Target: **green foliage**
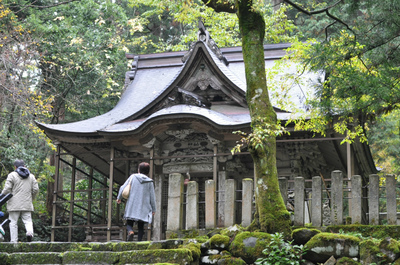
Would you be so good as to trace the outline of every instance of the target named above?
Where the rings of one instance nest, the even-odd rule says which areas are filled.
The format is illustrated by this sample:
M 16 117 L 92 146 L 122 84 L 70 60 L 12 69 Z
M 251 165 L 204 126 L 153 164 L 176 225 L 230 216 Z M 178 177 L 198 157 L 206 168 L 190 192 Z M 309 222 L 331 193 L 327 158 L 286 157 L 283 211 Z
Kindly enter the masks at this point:
M 254 263 L 257 265 L 272 265 L 276 264 L 289 265 L 300 265 L 303 260 L 302 256 L 306 251 L 303 246 L 292 245 L 292 242 L 285 242 L 282 232 L 273 234 L 270 242 L 265 250 L 263 250 L 263 254 L 267 257 L 260 258 Z
M 254 150 L 260 149 L 265 147 L 265 144 L 268 138 L 272 137 L 276 137 L 281 135 L 285 133 L 290 134 L 289 132 L 284 129 L 286 128 L 282 126 L 279 121 L 275 124 L 266 123 L 265 119 L 259 117 L 259 119 L 253 122 L 253 129 L 251 133 L 247 133 L 240 131 L 234 131 L 233 133 L 241 136 L 240 142 L 238 141 L 236 146 L 231 150 L 232 154 L 240 152 L 243 148 L 248 147 L 252 148 Z
M 398 68 L 400 55 L 399 43 L 399 17 L 391 15 L 399 11 L 399 0 L 386 0 L 378 3 L 372 0 L 354 1 L 342 1 L 335 5 L 328 1 L 304 1 L 297 1 L 297 7 L 289 11 L 289 16 L 298 27 L 299 32 L 298 36 L 301 41 L 293 45 L 288 56 L 292 62 L 298 62 L 304 68 L 299 71 L 299 76 L 306 70 L 317 72 L 324 71 L 324 76 L 315 85 L 316 93 L 307 103 L 310 107 L 311 124 L 302 123 L 300 129 L 315 129 L 314 125 L 320 120 L 325 124 L 332 124 L 334 115 L 341 117 L 333 129 L 346 135 L 346 140 L 351 141 L 357 138 L 365 140 L 365 135 L 372 121 L 383 114 L 398 109 L 400 83 L 398 78 L 400 69 Z

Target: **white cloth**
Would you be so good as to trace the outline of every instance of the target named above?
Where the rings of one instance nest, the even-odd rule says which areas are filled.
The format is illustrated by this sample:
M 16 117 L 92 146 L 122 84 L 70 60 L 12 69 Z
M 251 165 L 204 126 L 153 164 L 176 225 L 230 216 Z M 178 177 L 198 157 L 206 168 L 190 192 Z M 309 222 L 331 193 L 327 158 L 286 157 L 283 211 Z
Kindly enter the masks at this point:
M 9 214 L 10 225 L 9 223 L 10 231 L 10 242 L 15 243 L 19 242 L 18 241 L 18 220 L 20 216 L 26 228 L 26 233 L 27 237 L 29 235 L 33 237 L 33 225 L 30 211 L 10 211 Z
M 12 193 L 13 197 L 7 201 L 7 212 L 14 211 L 34 211 L 33 203 L 32 202 L 35 198 L 39 190 L 37 182 L 34 175 L 30 174 L 28 178 L 23 178 L 15 171 L 10 173 L 7 177 L 4 188 L 2 192 L 4 194 Z

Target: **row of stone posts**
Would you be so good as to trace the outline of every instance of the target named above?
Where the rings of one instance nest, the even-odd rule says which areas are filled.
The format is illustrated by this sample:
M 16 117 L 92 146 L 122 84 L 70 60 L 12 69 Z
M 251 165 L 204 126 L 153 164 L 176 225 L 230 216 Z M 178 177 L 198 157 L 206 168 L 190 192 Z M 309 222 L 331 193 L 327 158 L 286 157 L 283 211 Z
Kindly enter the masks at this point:
M 343 182 L 344 181 L 342 172 L 337 170 L 332 172 L 331 176 L 330 205 L 330 220 L 332 224 L 339 225 L 344 223 L 343 206 L 344 191 Z M 353 175 L 349 181 L 352 183 L 347 188 L 349 192 L 349 215 L 353 224 L 356 223 L 362 224 L 362 210 L 363 190 L 362 177 L 359 175 Z M 311 200 L 310 211 L 312 225 L 318 227 L 323 226 L 323 182 L 321 176 L 316 176 L 312 178 Z M 368 192 L 368 222 L 372 225 L 380 225 L 379 199 L 379 183 L 380 177 L 375 174 L 369 175 Z M 296 177 L 294 184 L 294 226 L 304 226 L 305 222 L 306 197 L 305 196 L 305 181 L 303 177 Z M 397 225 L 396 179 L 394 175 L 386 175 L 386 193 L 387 223 L 390 225 Z M 287 193 L 288 180 L 285 178 L 280 178 L 279 181 L 282 196 L 286 204 L 288 198 Z
M 199 194 L 198 183 L 194 181 L 187 182 L 186 201 L 184 205 L 184 179 L 182 174 L 175 173 L 169 176 L 168 204 L 167 223 L 167 233 L 183 230 L 199 229 Z M 214 180 L 207 180 L 205 183 L 205 229 L 213 229 L 217 227 L 217 215 L 218 203 L 223 205 L 224 213 L 224 227 L 228 227 L 237 223 L 235 219 L 237 208 L 237 202 L 236 194 L 238 193 L 236 180 L 228 178 L 225 182 L 225 191 L 216 191 L 216 184 Z M 242 198 L 241 202 L 242 212 L 242 216 L 241 225 L 246 226 L 251 225 L 252 217 L 254 184 L 252 179 L 242 179 Z M 217 201 L 217 192 L 225 192 L 224 201 Z M 183 218 L 185 218 L 185 227 L 183 227 Z M 183 216 L 184 208 L 185 207 L 186 216 Z

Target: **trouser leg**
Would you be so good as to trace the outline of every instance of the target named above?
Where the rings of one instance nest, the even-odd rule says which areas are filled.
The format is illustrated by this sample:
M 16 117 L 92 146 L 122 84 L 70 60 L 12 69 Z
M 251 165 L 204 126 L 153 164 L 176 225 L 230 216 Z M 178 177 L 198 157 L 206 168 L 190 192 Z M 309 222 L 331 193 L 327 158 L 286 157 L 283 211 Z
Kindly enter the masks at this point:
M 143 236 L 144 232 L 144 222 L 140 221 L 136 222 L 138 223 L 138 241 L 142 241 Z
M 133 232 L 133 227 L 134 221 L 132 220 L 126 220 L 127 228 L 127 232 L 129 236 L 130 232 Z
M 18 221 L 20 214 L 20 212 L 18 211 L 11 211 L 9 212 L 9 216 L 10 224 L 9 222 L 10 236 L 10 242 L 15 243 L 19 242 L 18 241 Z
M 29 211 L 23 211 L 25 212 L 21 212 L 21 218 L 23 222 L 25 225 L 26 231 L 26 235 L 29 235 L 33 237 L 33 224 L 31 216 L 31 212 Z

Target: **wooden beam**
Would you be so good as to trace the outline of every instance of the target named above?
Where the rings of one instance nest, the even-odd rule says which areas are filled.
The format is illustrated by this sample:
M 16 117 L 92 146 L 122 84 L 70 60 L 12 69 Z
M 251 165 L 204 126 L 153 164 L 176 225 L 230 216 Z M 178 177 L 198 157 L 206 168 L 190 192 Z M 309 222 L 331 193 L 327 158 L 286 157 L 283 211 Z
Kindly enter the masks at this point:
M 108 202 L 108 213 L 107 232 L 107 240 L 108 242 L 111 241 L 111 236 L 112 216 L 112 210 L 113 192 L 113 188 L 114 168 L 114 158 L 115 152 L 114 147 L 111 147 L 110 160 L 110 168 L 109 183 Z

